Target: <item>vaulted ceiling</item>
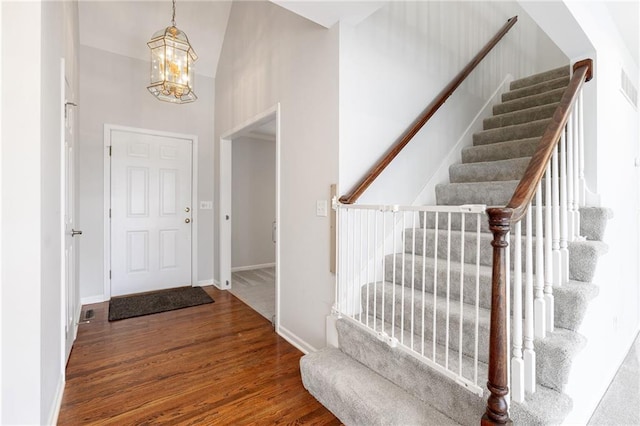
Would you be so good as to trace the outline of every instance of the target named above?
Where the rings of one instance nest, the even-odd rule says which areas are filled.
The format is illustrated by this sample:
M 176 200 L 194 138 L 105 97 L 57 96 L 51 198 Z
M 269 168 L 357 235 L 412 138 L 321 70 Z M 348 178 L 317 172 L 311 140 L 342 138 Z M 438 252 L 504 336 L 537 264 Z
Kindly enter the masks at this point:
M 133 0 L 127 1 L 107 0 L 101 1 L 79 0 L 80 44 L 138 59 L 148 60 L 149 52 L 146 43 L 156 31 L 170 25 L 172 9 L 171 0 Z M 226 30 L 232 2 L 223 0 L 210 0 L 188 1 L 178 0 L 176 6 L 176 26 L 186 32 L 199 58 L 196 64 L 196 73 L 214 78 Z M 355 25 L 388 2 L 380 0 L 364 1 L 308 0 L 269 0 L 276 4 L 327 28 L 340 21 Z M 638 1 L 614 1 L 606 3 L 612 17 L 617 26 L 621 36 L 637 63 L 639 63 L 638 28 Z

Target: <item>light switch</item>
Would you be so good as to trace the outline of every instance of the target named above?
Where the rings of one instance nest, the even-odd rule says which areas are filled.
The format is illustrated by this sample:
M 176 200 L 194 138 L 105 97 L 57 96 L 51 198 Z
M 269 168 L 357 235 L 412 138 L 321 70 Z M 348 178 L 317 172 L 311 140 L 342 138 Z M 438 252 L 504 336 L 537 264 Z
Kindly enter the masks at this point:
M 326 217 L 328 214 L 328 204 L 326 200 L 317 200 L 316 205 L 316 216 L 322 217 Z
M 200 209 L 203 210 L 211 210 L 213 207 L 213 202 L 211 201 L 200 201 Z

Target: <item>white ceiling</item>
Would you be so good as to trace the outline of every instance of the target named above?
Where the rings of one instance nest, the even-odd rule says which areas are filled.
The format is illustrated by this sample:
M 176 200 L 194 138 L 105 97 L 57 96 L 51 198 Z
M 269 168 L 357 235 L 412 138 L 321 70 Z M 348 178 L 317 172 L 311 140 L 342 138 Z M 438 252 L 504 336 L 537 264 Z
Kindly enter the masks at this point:
M 149 60 L 149 50 L 146 43 L 156 31 L 170 25 L 172 8 L 171 0 L 131 0 L 127 1 L 109 0 L 79 0 L 80 41 L 81 44 L 134 58 L 145 60 Z M 195 65 L 197 74 L 215 77 L 218 62 L 230 12 L 232 2 L 224 0 L 176 0 L 176 26 L 186 33 L 199 58 Z M 339 21 L 354 25 L 361 21 L 387 3 L 381 0 L 359 1 L 313 0 L 269 0 L 274 3 L 327 28 Z M 640 51 L 638 30 L 639 12 L 639 1 L 605 1 L 608 10 L 632 56 L 639 65 Z
M 138 59 L 149 60 L 150 53 L 146 44 L 155 32 L 171 25 L 172 5 L 171 0 L 153 1 L 146 0 L 124 1 L 107 0 L 103 1 L 79 0 L 79 31 L 81 44 Z M 177 0 L 176 5 L 176 26 L 186 33 L 192 46 L 199 57 L 195 64 L 196 73 L 214 78 L 231 7 L 231 1 L 185 1 Z
M 637 65 L 640 65 L 640 35 L 639 31 L 640 19 L 640 2 L 636 0 L 634 1 L 607 1 L 605 4 L 611 16 L 619 31 L 621 36 Z

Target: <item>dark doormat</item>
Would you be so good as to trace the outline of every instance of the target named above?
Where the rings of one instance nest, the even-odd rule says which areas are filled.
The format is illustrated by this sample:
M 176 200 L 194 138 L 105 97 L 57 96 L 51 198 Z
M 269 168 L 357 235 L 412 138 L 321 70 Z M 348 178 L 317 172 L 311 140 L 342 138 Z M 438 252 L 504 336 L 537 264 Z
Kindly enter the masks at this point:
M 182 287 L 171 289 L 139 294 L 135 295 L 112 298 L 109 303 L 109 313 L 108 320 L 113 321 L 163 312 L 215 302 L 201 287 Z

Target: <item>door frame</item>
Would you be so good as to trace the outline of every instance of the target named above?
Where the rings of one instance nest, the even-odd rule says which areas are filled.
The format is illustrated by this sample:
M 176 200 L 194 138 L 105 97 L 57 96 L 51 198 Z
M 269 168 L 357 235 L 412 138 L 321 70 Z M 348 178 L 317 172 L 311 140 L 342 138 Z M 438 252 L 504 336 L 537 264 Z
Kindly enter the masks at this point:
M 103 211 L 104 233 L 104 269 L 103 273 L 104 285 L 104 301 L 111 299 L 111 280 L 110 276 L 111 266 L 111 219 L 109 214 L 111 199 L 111 159 L 110 152 L 112 131 L 123 131 L 148 135 L 181 139 L 192 143 L 191 161 L 192 165 L 191 170 L 192 184 L 191 193 L 191 264 L 191 286 L 198 286 L 198 281 L 197 277 L 198 243 L 197 237 L 198 233 L 198 187 L 197 183 L 198 171 L 198 136 L 194 135 L 117 125 L 104 123 L 104 198 Z
M 275 330 L 279 334 L 280 326 L 280 237 L 281 233 L 280 208 L 281 182 L 280 174 L 281 154 L 281 121 L 280 104 L 278 103 L 273 106 L 251 118 L 220 137 L 219 164 L 220 175 L 219 180 L 219 214 L 218 218 L 219 224 L 219 283 L 214 283 L 220 290 L 227 290 L 231 288 L 231 239 L 232 229 L 231 224 L 232 216 L 232 144 L 233 140 L 273 120 L 276 122 L 276 141 L 275 176 L 276 210 L 275 214 L 276 228 L 275 267 L 276 271 L 275 284 L 275 313 L 276 317 Z M 226 215 L 230 216 L 231 220 L 226 220 Z

